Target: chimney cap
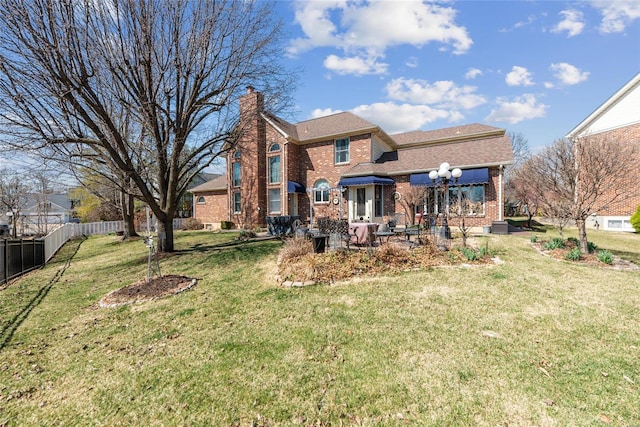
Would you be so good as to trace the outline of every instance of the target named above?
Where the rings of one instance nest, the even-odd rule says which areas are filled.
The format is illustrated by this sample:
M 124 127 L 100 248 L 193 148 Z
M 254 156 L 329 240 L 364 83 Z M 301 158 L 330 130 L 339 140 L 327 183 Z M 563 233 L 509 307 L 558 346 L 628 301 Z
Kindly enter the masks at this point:
M 253 86 L 249 85 L 246 88 L 247 94 L 253 93 L 255 89 Z

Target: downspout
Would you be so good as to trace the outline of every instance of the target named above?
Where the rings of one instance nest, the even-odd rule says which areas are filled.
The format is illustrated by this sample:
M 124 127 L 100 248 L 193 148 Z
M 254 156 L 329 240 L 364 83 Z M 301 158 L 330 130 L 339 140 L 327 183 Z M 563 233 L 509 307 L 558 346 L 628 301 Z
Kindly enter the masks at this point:
M 499 204 L 498 215 L 498 219 L 499 221 L 503 221 L 503 212 L 504 208 L 503 201 L 503 175 L 504 165 L 500 165 L 499 168 L 499 189 L 498 200 Z

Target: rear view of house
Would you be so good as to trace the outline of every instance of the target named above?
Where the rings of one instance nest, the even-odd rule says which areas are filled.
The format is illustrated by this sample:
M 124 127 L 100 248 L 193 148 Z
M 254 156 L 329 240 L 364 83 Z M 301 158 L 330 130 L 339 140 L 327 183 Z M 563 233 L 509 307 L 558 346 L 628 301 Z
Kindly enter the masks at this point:
M 466 221 L 473 226 L 482 226 L 503 219 L 503 198 L 504 168 L 514 162 L 511 142 L 504 129 L 478 124 L 472 124 L 431 131 L 419 131 L 390 135 L 378 126 L 348 112 L 339 113 L 293 124 L 265 112 L 262 94 L 250 87 L 240 101 L 243 136 L 227 157 L 227 173 L 222 176 L 192 189 L 194 196 L 194 216 L 210 228 L 218 227 L 222 221 L 231 221 L 241 227 L 265 225 L 267 216 L 295 215 L 306 221 L 321 217 L 343 218 L 353 222 L 383 222 L 401 216 L 409 222 L 423 213 L 442 212 L 445 206 L 451 208 L 451 200 L 461 194 L 471 201 Z M 444 162 L 462 170 L 462 177 L 444 194 L 427 175 Z

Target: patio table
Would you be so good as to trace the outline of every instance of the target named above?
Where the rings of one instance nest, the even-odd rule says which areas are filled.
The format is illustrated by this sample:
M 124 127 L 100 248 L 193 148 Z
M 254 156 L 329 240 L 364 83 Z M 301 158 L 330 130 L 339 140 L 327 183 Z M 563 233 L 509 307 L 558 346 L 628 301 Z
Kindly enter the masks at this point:
M 350 243 L 358 244 L 361 245 L 365 244 L 370 245 L 375 239 L 375 234 L 380 224 L 376 223 L 349 223 L 349 233 L 351 236 Z

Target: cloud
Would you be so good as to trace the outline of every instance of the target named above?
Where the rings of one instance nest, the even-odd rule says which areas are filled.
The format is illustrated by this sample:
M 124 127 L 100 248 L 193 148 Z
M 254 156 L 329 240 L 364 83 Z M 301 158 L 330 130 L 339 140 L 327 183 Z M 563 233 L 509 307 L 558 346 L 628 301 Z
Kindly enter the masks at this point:
M 480 69 L 474 68 L 470 68 L 465 75 L 465 79 L 470 80 L 470 79 L 474 79 L 478 76 L 482 75 L 483 73 Z
M 385 74 L 388 68 L 388 64 L 378 62 L 373 58 L 352 57 L 348 58 L 340 58 L 335 55 L 329 55 L 324 62 L 324 66 L 329 70 L 342 75 L 346 74 L 350 74 L 358 76 L 365 75 Z
M 408 58 L 405 64 L 408 67 L 412 68 L 416 68 L 418 65 L 419 61 L 417 57 L 413 56 L 412 56 Z
M 358 106 L 350 111 L 359 116 L 369 121 L 378 125 L 388 133 L 391 134 L 419 129 L 425 125 L 438 120 L 447 120 L 453 122 L 462 121 L 464 116 L 458 112 L 435 108 L 424 105 L 399 104 L 390 102 Z
M 473 43 L 465 27 L 457 25 L 455 21 L 457 11 L 450 7 L 427 3 L 417 0 L 408 0 L 400 2 L 382 1 L 363 2 L 351 0 L 320 1 L 319 0 L 294 2 L 295 12 L 295 22 L 299 25 L 305 36 L 291 40 L 287 50 L 288 55 L 295 56 L 319 47 L 328 47 L 342 50 L 347 58 L 362 58 L 364 63 L 369 63 L 379 57 L 384 57 L 385 51 L 392 47 L 402 45 L 411 45 L 419 48 L 431 42 L 439 43 L 456 54 L 466 53 Z M 335 63 L 336 55 L 324 62 Z
M 440 120 L 447 120 L 451 122 L 458 122 L 463 120 L 464 116 L 459 112 L 439 108 L 435 108 L 425 105 L 415 105 L 404 103 L 385 102 L 366 105 L 361 105 L 349 110 L 351 112 L 379 126 L 390 134 L 412 131 L 420 128 L 427 124 Z M 324 109 L 316 109 L 312 111 L 310 118 L 317 118 L 341 112 L 340 110 L 334 110 L 330 108 Z
M 577 35 L 581 33 L 585 26 L 584 19 L 582 12 L 575 10 L 564 10 L 559 13 L 564 16 L 564 19 L 557 24 L 550 32 L 559 33 L 567 30 L 567 36 L 572 37 Z
M 533 94 L 525 94 L 512 100 L 503 97 L 497 98 L 496 102 L 499 106 L 492 110 L 488 117 L 484 120 L 491 122 L 506 122 L 511 124 L 515 124 L 524 120 L 545 117 L 546 113 L 547 105 L 540 103 Z
M 510 86 L 530 86 L 534 84 L 531 78 L 531 74 L 526 68 L 519 66 L 513 66 L 512 71 L 508 73 L 505 78 L 505 82 Z
M 599 28 L 602 33 L 617 33 L 622 32 L 635 20 L 640 18 L 640 3 L 636 0 L 625 0 L 607 1 L 607 2 L 592 0 L 591 4 L 594 8 L 599 9 L 602 15 L 602 20 Z
M 437 81 L 432 84 L 424 80 L 414 79 L 397 78 L 389 82 L 386 87 L 387 95 L 392 100 L 417 104 L 429 104 L 437 106 L 438 108 L 457 109 L 472 109 L 487 102 L 483 96 L 476 94 L 477 87 L 473 86 L 457 86 L 453 81 Z
M 567 63 L 555 63 L 550 66 L 550 68 L 554 73 L 555 77 L 562 83 L 565 85 L 574 85 L 586 81 L 590 73 L 588 72 L 584 72 L 572 65 Z
M 342 110 L 335 110 L 330 108 L 327 108 L 323 109 L 314 109 L 311 113 L 309 118 L 311 119 L 330 115 L 342 112 Z

